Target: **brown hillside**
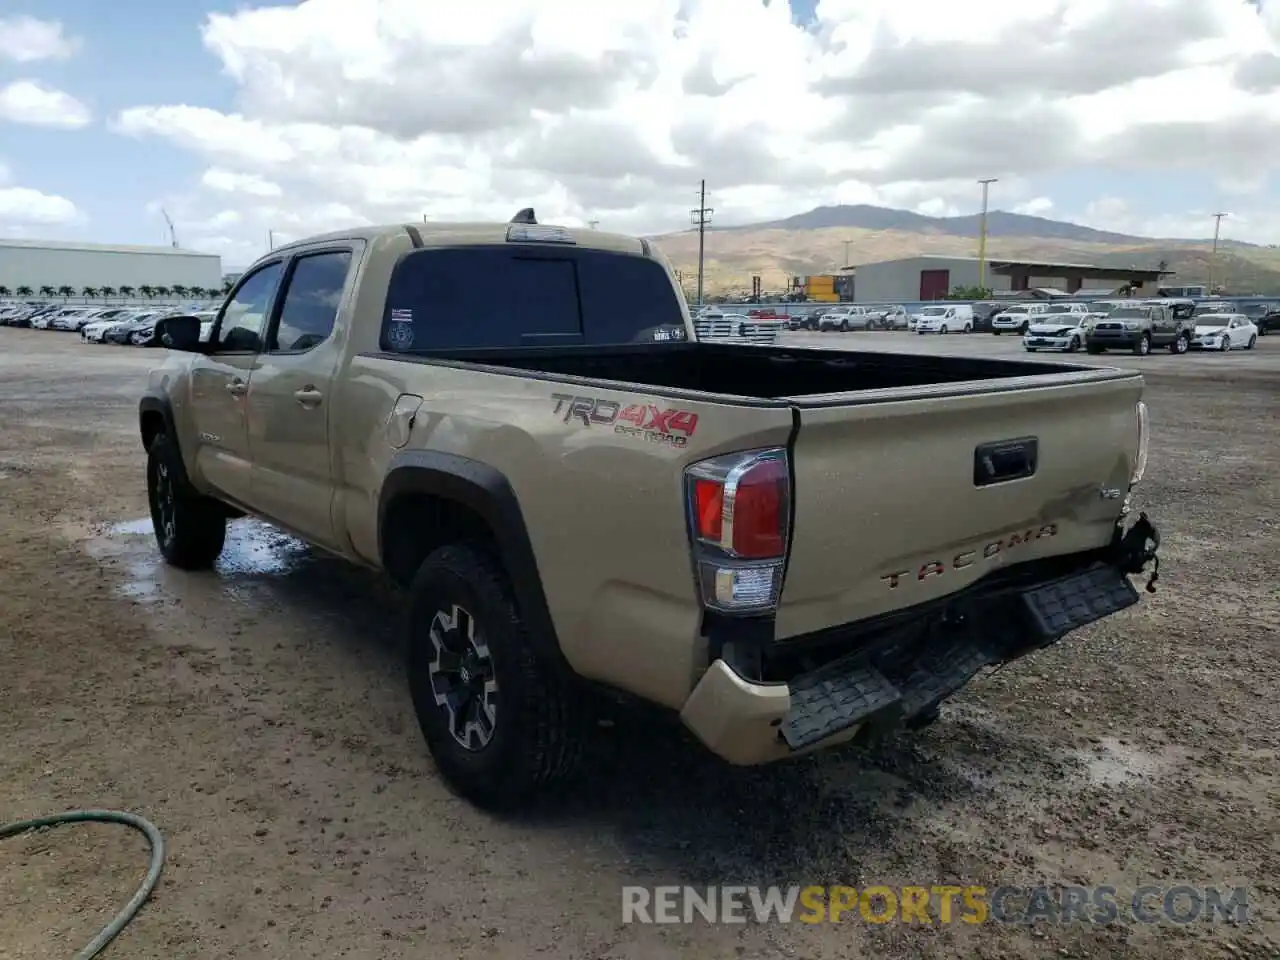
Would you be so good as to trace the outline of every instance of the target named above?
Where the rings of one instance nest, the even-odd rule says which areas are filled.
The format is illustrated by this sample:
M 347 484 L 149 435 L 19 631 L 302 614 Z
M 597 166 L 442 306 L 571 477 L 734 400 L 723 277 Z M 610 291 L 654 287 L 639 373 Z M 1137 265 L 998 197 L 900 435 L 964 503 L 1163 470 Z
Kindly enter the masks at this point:
M 851 265 L 925 254 L 976 256 L 978 240 L 935 233 L 843 228 L 787 230 L 770 227 L 709 231 L 706 235 L 705 286 L 708 293 L 737 293 L 750 291 L 752 275 L 761 275 L 765 291 L 782 291 L 789 276 L 831 273 L 843 266 L 846 240 Z M 990 238 L 987 256 L 1152 267 L 1164 260 L 1183 282 L 1208 282 L 1210 246 L 1166 241 L 1120 245 L 1023 237 Z M 1217 275 L 1232 292 L 1280 294 L 1280 249 L 1257 247 L 1219 251 Z M 686 287 L 692 288 L 697 269 L 697 234 L 691 231 L 655 237 L 656 242 L 686 278 Z

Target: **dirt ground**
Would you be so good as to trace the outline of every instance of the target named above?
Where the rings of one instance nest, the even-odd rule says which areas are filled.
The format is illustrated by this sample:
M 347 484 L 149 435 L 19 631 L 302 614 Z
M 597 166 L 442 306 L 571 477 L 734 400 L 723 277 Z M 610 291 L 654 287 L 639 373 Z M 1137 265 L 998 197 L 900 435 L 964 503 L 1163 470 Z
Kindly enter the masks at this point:
M 1280 936 L 1280 765 L 1280 605 L 1274 559 L 1280 538 L 1280 337 L 1267 338 L 1245 364 L 1146 357 L 1155 446 L 1140 500 L 1166 534 L 1159 591 L 1139 606 L 977 682 L 945 707 L 940 723 L 867 754 L 849 749 L 766 769 L 734 770 L 712 759 L 676 730 L 625 722 L 602 732 L 589 775 L 571 802 L 518 819 L 494 820 L 455 798 L 438 780 L 415 725 L 396 653 L 397 598 L 378 580 L 241 520 L 217 574 L 185 575 L 158 567 L 146 515 L 135 399 L 155 351 L 81 345 L 73 335 L 0 328 L 0 822 L 82 807 L 128 808 L 154 820 L 168 839 L 168 860 L 157 893 L 106 955 L 147 960 L 218 957 L 486 958 L 592 960 L 764 958 L 1103 958 L 1276 957 Z M 1124 893 L 1144 884 L 1249 887 L 1249 925 L 872 925 L 854 915 L 839 925 L 622 924 L 621 886 L 665 884 L 1111 884 Z M 77 826 L 0 842 L 0 958 L 69 957 L 130 895 L 146 868 L 145 842 L 122 827 Z

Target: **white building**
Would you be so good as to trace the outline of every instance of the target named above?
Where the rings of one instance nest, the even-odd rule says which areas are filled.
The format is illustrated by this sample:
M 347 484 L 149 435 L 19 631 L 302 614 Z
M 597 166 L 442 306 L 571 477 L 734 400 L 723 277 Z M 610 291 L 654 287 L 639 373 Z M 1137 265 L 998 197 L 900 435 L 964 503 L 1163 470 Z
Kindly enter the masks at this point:
M 922 301 L 941 299 L 958 287 L 970 288 L 979 286 L 979 260 L 975 257 L 924 255 L 915 257 L 857 265 L 854 278 L 854 301 L 862 303 Z M 1132 283 L 1153 297 L 1162 272 L 1153 269 L 1111 268 L 1082 264 L 1013 260 L 989 256 L 986 263 L 985 286 L 995 292 L 1026 291 L 1042 288 L 1054 288 L 1073 294 L 1085 286 L 1102 287 L 1111 282 L 1113 288 Z
M 223 273 L 220 256 L 167 247 L 105 245 L 88 243 L 0 239 L 0 286 L 13 291 L 26 286 L 37 292 L 43 287 L 72 287 L 77 293 L 84 288 L 165 287 L 181 286 L 221 290 Z

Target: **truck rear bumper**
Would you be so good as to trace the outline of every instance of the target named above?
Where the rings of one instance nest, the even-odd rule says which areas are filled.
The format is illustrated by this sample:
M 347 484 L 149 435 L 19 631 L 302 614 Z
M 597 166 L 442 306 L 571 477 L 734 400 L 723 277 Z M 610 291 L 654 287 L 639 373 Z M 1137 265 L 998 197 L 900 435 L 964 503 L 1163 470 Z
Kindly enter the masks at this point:
M 713 752 L 735 765 L 761 764 L 828 747 L 854 738 L 871 739 L 927 712 L 965 686 L 983 668 L 1014 660 L 1055 643 L 1072 631 L 1138 603 L 1139 593 L 1127 577 L 1155 559 L 1160 537 L 1143 515 L 1126 536 L 1117 538 L 1110 556 L 1069 574 L 977 596 L 927 620 L 915 619 L 815 669 L 795 676 L 785 683 L 747 680 L 722 659 L 714 661 L 680 711 L 683 723 Z

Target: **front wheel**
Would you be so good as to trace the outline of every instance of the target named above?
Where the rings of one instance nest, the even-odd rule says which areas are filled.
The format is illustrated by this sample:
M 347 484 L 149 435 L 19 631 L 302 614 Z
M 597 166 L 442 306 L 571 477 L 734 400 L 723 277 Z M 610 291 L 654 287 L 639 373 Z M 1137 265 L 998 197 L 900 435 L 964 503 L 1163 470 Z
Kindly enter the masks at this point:
M 1149 333 L 1143 333 L 1136 342 L 1133 347 L 1133 354 L 1141 356 L 1145 356 L 1150 353 L 1151 345 L 1151 339 Z
M 993 327 L 992 332 L 994 336 L 1000 336 L 1002 332 L 998 329 L 994 329 Z
M 1254 349 L 1256 345 L 1257 339 L 1257 334 L 1251 336 L 1247 344 L 1245 349 L 1250 350 Z
M 1086 348 L 1087 353 L 1091 355 L 1102 355 L 1105 351 L 1105 347 L 1088 344 L 1087 343 Z
M 1224 335 L 1221 340 L 1220 352 L 1228 352 L 1233 348 L 1229 336 Z
M 190 486 L 184 475 L 179 452 L 167 435 L 162 433 L 153 438 L 148 451 L 147 475 L 148 495 L 153 528 L 160 552 L 168 564 L 186 570 L 209 569 L 214 565 L 224 546 L 226 529 L 226 512 L 219 502 L 200 494 Z
M 948 329 L 946 325 L 941 325 L 939 332 L 942 336 L 948 333 Z
M 1081 345 L 1079 338 L 1073 337 L 1070 340 L 1067 348 L 1067 352 L 1074 353 L 1078 351 Z
M 442 776 L 458 793 L 485 809 L 511 809 L 571 775 L 581 756 L 586 727 L 584 692 L 576 688 L 567 669 L 536 654 L 520 615 L 507 574 L 483 543 L 460 543 L 443 547 L 426 557 L 411 585 L 408 612 L 408 674 L 415 712 L 426 743 Z

